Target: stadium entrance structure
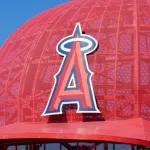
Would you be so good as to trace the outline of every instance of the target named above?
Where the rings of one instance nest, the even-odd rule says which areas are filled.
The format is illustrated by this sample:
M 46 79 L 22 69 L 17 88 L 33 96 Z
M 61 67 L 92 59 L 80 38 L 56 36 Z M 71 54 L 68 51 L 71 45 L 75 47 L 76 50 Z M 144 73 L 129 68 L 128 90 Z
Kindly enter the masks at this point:
M 1 48 L 0 59 L 0 142 L 3 149 L 9 145 L 30 145 L 30 149 L 35 149 L 40 146 L 36 144 L 59 143 L 69 149 L 74 149 L 68 143 L 81 142 L 94 143 L 93 147 L 86 146 L 91 149 L 102 143 L 124 143 L 132 145 L 131 148 L 134 149 L 134 145 L 146 146 L 150 146 L 150 124 L 149 120 L 150 116 L 150 105 L 149 100 L 150 94 L 150 76 L 149 71 L 150 61 L 150 19 L 149 15 L 150 5 L 150 0 L 99 0 L 95 1 L 91 0 L 74 0 L 46 11 L 36 16 L 27 22 L 14 32 Z M 45 116 L 41 116 L 44 110 L 54 83 L 54 76 L 57 72 L 62 62 L 62 57 L 56 51 L 56 46 L 60 40 L 72 34 L 74 27 L 78 21 L 81 25 L 84 33 L 93 37 L 98 41 L 99 46 L 97 51 L 87 56 L 89 67 L 94 74 L 92 78 L 92 83 L 98 108 L 102 113 L 76 113 L 77 105 L 73 104 L 63 105 L 62 110 L 64 114 Z M 103 147 L 107 150 L 107 144 Z

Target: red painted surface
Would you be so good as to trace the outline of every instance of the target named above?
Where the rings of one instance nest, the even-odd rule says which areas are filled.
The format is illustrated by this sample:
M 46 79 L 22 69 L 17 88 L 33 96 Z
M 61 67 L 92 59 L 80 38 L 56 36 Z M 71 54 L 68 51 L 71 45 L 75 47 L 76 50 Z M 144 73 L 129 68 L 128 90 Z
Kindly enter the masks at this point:
M 18 122 L 22 122 L 19 126 L 14 124 L 16 130 L 12 130 L 11 125 L 0 129 L 4 132 L 6 127 L 8 131 L 14 132 L 13 137 L 17 137 L 30 136 L 27 132 L 19 134 L 19 127 L 26 131 L 33 129 L 25 122 L 41 122 L 41 125 L 37 125 L 36 132 L 30 134 L 35 137 L 43 123 L 47 122 L 48 118 L 41 115 L 45 107 L 54 82 L 53 75 L 57 72 L 63 58 L 56 53 L 56 45 L 62 38 L 71 34 L 76 22 L 80 22 L 83 31 L 97 39 L 99 46 L 98 50 L 94 53 L 88 56 L 89 67 L 94 73 L 92 80 L 98 105 L 102 113 L 102 116 L 98 115 L 86 114 L 76 114 L 76 106 L 70 105 L 63 107 L 64 115 L 51 116 L 48 122 L 65 122 L 67 123 L 63 126 L 69 126 L 72 130 L 67 129 L 63 131 L 63 134 L 50 133 L 41 133 L 40 136 L 43 137 L 53 136 L 63 138 L 66 133 L 68 138 L 82 138 L 97 139 L 101 134 L 104 140 L 124 141 L 134 143 L 141 142 L 141 140 L 149 142 L 150 137 L 148 133 L 149 121 L 135 121 L 127 127 L 122 123 L 131 121 L 127 120 L 139 117 L 150 121 L 150 43 L 150 38 L 149 34 L 150 26 L 150 20 L 149 16 L 150 4 L 150 0 L 99 0 L 95 1 L 91 0 L 75 0 L 48 10 L 36 16 L 27 22 L 14 32 L 1 48 L 0 59 L 0 126 Z M 77 134 L 81 124 L 87 129 L 84 132 L 90 131 L 87 127 L 90 123 L 94 127 L 88 136 L 86 135 Z M 80 123 L 70 125 L 67 122 L 74 122 L 94 120 L 101 120 L 103 116 L 106 122 L 88 123 Z M 44 126 L 48 126 L 54 129 L 56 124 L 44 124 Z M 116 123 L 122 125 L 114 131 L 112 124 L 117 127 Z M 11 136 L 7 131 L 7 134 L 3 134 L 6 139 L 6 135 Z M 99 133 L 95 131 L 99 127 Z M 57 126 L 62 126 L 62 124 L 57 124 Z M 119 129 L 122 134 L 119 134 Z M 117 136 L 116 139 L 112 137 Z M 97 133 L 96 135 L 91 132 Z
M 132 119 L 120 121 L 109 121 L 93 122 L 89 122 L 88 124 L 84 122 L 68 123 L 55 123 L 51 124 L 41 123 L 17 123 L 10 125 L 5 126 L 0 128 L 0 139 L 14 139 L 17 141 L 21 139 L 19 138 L 26 139 L 35 139 L 33 138 L 42 139 L 54 139 L 60 141 L 61 139 L 66 140 L 78 140 L 78 141 L 82 140 L 86 141 L 93 140 L 113 142 L 117 142 L 135 144 L 145 145 L 150 146 L 150 122 L 139 118 L 135 119 Z

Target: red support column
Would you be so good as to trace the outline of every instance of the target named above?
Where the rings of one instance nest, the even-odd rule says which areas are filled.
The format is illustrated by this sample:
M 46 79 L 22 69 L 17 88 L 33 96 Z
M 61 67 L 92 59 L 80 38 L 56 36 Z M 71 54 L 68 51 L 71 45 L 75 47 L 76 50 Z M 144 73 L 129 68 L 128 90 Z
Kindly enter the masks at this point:
M 34 150 L 34 144 L 30 144 L 32 145 L 29 145 L 29 150 Z
M 101 144 L 102 143 L 97 143 L 93 144 L 91 147 L 90 145 L 90 150 L 96 149 L 95 150 L 97 149 L 95 148 Z
M 31 144 L 29 147 L 29 150 L 39 150 L 39 146 L 35 144 Z
M 70 144 L 66 143 L 61 143 L 66 149 L 71 150 L 72 148 Z

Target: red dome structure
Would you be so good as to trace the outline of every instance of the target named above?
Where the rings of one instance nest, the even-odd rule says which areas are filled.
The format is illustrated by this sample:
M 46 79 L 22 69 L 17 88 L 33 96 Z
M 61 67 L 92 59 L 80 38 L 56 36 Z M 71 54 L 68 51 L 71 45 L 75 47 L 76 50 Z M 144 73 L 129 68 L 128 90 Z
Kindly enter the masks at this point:
M 4 131 L 8 130 L 12 123 L 22 124 L 22 130 L 26 125 L 29 129 L 33 129 L 27 122 L 32 122 L 36 124 L 40 123 L 39 129 L 37 133 L 39 133 L 40 128 L 44 128 L 42 124 L 49 122 L 51 126 L 55 122 L 79 122 L 82 126 L 86 125 L 82 121 L 99 121 L 95 123 L 89 122 L 95 124 L 100 129 L 104 125 L 108 128 L 118 123 L 123 127 L 127 126 L 130 132 L 130 124 L 134 130 L 137 126 L 146 131 L 142 133 L 138 130 L 132 132 L 138 134 L 128 136 L 128 134 L 117 140 L 123 132 L 118 135 L 113 133 L 106 135 L 105 131 L 102 140 L 106 141 L 137 144 L 142 145 L 149 145 L 150 136 L 148 132 L 150 125 L 150 97 L 150 36 L 149 32 L 150 28 L 150 0 L 99 0 L 95 1 L 91 0 L 74 0 L 43 12 L 29 20 L 12 34 L 0 49 L 0 126 L 0 130 L 4 135 L 3 140 L 9 135 Z M 72 109 L 72 105 L 67 105 L 63 106 L 64 114 L 49 117 L 42 117 L 41 115 L 45 107 L 54 82 L 54 76 L 57 72 L 63 58 L 56 53 L 56 45 L 61 39 L 71 34 L 77 21 L 81 23 L 82 30 L 87 34 L 92 36 L 97 39 L 99 46 L 96 52 L 88 56 L 89 66 L 93 73 L 92 81 L 98 106 L 101 111 L 101 115 L 85 114 L 76 114 L 76 109 Z M 41 134 L 41 138 L 51 138 L 47 135 Z M 98 140 L 96 136 L 92 139 L 92 134 L 89 140 L 94 140 Z M 19 138 L 21 134 L 16 134 L 16 138 Z M 72 140 L 76 139 L 74 134 Z M 28 138 L 26 135 L 21 138 Z M 31 134 L 34 138 L 35 133 Z M 116 139 L 112 138 L 116 135 Z M 101 122 L 102 119 L 106 120 Z

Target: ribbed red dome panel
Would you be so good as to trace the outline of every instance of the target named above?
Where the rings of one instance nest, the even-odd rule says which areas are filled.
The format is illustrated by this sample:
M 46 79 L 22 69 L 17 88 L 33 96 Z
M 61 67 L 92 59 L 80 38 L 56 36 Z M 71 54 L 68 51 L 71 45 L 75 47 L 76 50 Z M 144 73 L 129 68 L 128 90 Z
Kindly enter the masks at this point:
M 94 73 L 92 80 L 97 101 L 99 107 L 105 120 L 122 119 L 126 119 L 136 117 L 141 117 L 146 119 L 150 119 L 150 0 L 94 0 L 75 0 L 48 10 L 36 16 L 28 21 L 13 33 L 0 50 L 0 125 L 8 124 L 16 122 L 46 122 L 48 118 L 40 116 L 44 110 L 54 82 L 54 78 L 53 77 L 57 72 L 63 58 L 56 53 L 56 45 L 62 38 L 71 34 L 76 23 L 80 22 L 83 31 L 97 39 L 99 46 L 98 50 L 94 53 L 88 56 L 89 67 Z M 101 116 L 88 114 L 84 115 L 74 113 L 76 112 L 72 105 L 64 106 L 65 114 L 53 117 L 50 118 L 50 121 L 65 121 L 69 122 L 87 120 L 91 117 L 97 119 L 101 118 Z

